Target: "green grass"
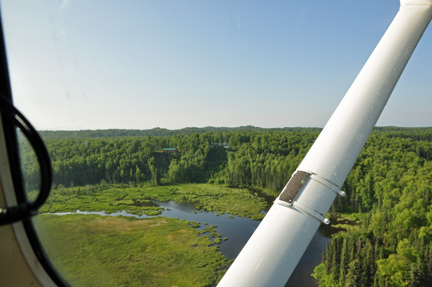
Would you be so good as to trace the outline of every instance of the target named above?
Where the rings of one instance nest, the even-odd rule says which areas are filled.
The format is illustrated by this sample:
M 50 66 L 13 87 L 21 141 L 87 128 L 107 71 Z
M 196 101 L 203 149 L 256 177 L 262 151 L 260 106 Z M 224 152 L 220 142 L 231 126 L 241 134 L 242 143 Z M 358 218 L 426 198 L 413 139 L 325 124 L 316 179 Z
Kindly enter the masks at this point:
M 244 217 L 249 217 L 256 220 L 260 220 L 265 216 L 259 212 L 266 208 L 266 202 L 261 198 L 250 193 L 248 189 L 234 188 L 230 188 L 218 185 L 210 184 L 185 184 L 181 185 L 164 186 L 152 187 L 153 191 L 158 191 L 159 196 L 153 199 L 161 200 L 165 200 L 169 199 L 178 202 L 189 202 L 194 204 L 196 210 L 216 211 L 219 215 L 227 213 Z M 171 192 L 170 195 L 162 192 L 168 188 Z
M 52 260 L 63 276 L 74 286 L 207 286 L 220 279 L 225 271 L 220 271 L 221 267 L 228 266 L 228 261 L 218 250 L 218 244 L 227 239 L 215 230 L 217 226 L 204 223 L 207 227 L 200 231 L 194 229 L 201 225 L 197 222 L 160 217 L 143 219 L 74 214 L 61 216 L 43 214 L 37 217 L 39 233 Z M 46 203 L 39 211 L 43 213 L 86 211 L 103 211 L 110 213 L 123 210 L 135 214 L 159 215 L 164 208 L 153 207 L 150 200 L 184 202 L 193 203 L 197 212 L 214 211 L 219 215 L 227 213 L 259 220 L 265 216 L 259 212 L 266 207 L 266 202 L 246 189 L 231 188 L 210 184 L 186 184 L 163 186 L 139 185 L 102 185 L 54 189 Z M 199 236 L 206 233 L 210 236 Z
M 106 216 L 74 214 L 61 216 L 51 215 L 41 215 L 36 218 L 36 225 L 47 252 L 55 265 L 72 286 L 207 286 L 213 283 L 218 277 L 218 270 L 223 266 L 227 266 L 227 259 L 218 250 L 218 246 L 208 247 L 214 243 L 206 236 L 199 236 L 200 232 L 189 226 L 189 221 L 162 217 L 142 219 L 138 219 L 127 217 L 110 217 Z
M 163 208 L 148 206 L 145 205 L 151 205 L 150 199 L 161 201 L 165 201 L 172 200 L 176 202 L 188 202 L 194 204 L 196 210 L 216 211 L 219 215 L 227 213 L 244 217 L 249 217 L 256 220 L 260 220 L 265 216 L 259 212 L 266 207 L 266 202 L 258 196 L 252 194 L 246 189 L 232 188 L 211 184 L 185 184 L 181 185 L 156 186 L 148 185 L 137 185 L 133 186 L 125 185 L 103 185 L 54 189 L 51 196 L 40 210 L 41 213 L 45 213 L 64 212 L 68 211 L 73 212 L 77 210 L 86 211 L 101 211 L 112 212 L 125 210 L 131 213 L 140 214 L 156 215 L 160 214 Z

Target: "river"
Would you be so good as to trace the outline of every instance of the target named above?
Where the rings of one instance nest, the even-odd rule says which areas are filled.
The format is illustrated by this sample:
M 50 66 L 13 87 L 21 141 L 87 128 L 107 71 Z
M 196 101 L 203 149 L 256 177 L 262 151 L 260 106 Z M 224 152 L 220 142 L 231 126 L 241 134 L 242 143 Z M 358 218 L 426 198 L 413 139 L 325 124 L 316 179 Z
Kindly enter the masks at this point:
M 226 237 L 229 240 L 223 241 L 219 244 L 221 252 L 229 259 L 235 259 L 239 253 L 259 224 L 261 222 L 246 218 L 240 217 L 227 214 L 217 215 L 216 212 L 196 211 L 193 204 L 183 203 L 176 203 L 171 201 L 165 202 L 152 201 L 155 206 L 165 207 L 165 209 L 160 216 L 183 219 L 190 221 L 200 222 L 201 226 L 197 229 L 203 229 L 211 225 L 217 225 L 216 229 L 218 233 L 222 233 L 222 238 Z M 318 285 L 315 279 L 310 276 L 313 272 L 314 268 L 321 262 L 322 252 L 326 245 L 326 243 L 331 241 L 331 235 L 340 230 L 332 227 L 331 224 L 327 226 L 322 224 L 312 240 L 304 255 L 297 266 L 285 287 L 314 287 Z M 125 211 L 115 212 L 108 214 L 104 212 L 85 212 L 77 211 L 76 213 L 105 215 L 116 216 L 120 215 L 127 216 L 132 216 L 142 218 L 149 217 L 145 215 L 139 216 L 127 213 Z M 59 215 L 66 214 L 70 214 L 70 211 L 65 213 L 55 213 Z

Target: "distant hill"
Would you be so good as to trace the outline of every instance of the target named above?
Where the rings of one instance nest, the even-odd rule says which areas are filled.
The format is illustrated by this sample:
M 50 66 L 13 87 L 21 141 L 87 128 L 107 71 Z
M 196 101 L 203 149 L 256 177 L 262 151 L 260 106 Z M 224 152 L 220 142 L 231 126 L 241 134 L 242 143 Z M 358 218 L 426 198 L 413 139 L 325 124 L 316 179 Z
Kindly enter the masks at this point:
M 68 131 L 51 131 L 43 130 L 38 132 L 43 138 L 48 139 L 84 138 L 130 137 L 153 136 L 169 136 L 181 134 L 215 132 L 243 132 L 248 131 L 259 132 L 272 131 L 295 132 L 309 132 L 313 133 L 322 131 L 322 128 L 289 127 L 279 128 L 265 128 L 252 126 L 248 125 L 249 126 L 231 127 L 205 127 L 201 128 L 193 127 L 189 127 L 175 130 L 171 130 L 159 127 L 145 130 L 127 129 L 86 130 Z M 389 137 L 411 138 L 415 140 L 425 140 L 432 141 L 432 127 L 424 127 L 414 128 L 389 126 L 387 127 L 374 127 L 374 133 L 385 133 Z
M 418 127 L 414 128 L 400 127 L 389 126 L 387 127 L 375 127 L 374 130 L 375 133 L 383 133 L 389 138 L 410 138 L 417 141 L 432 141 L 432 127 Z
M 114 129 L 100 130 L 89 130 L 67 131 L 39 131 L 39 133 L 44 139 L 52 138 L 50 139 L 73 138 L 89 138 L 112 137 L 157 136 L 170 136 L 180 134 L 215 132 L 229 132 L 258 131 L 266 131 L 309 132 L 319 132 L 323 129 L 319 128 L 285 127 L 283 128 L 264 128 L 252 126 L 243 126 L 239 127 L 202 127 L 204 128 L 191 127 L 175 130 L 171 130 L 163 128 L 156 128 L 145 130 Z

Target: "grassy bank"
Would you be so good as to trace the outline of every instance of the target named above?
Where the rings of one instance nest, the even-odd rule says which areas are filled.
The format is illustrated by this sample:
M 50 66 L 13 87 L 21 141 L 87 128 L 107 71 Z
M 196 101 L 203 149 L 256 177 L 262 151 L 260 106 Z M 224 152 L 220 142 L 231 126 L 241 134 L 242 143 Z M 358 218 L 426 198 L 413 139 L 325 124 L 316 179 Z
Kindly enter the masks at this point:
M 99 185 L 83 187 L 71 187 L 67 188 L 53 189 L 50 197 L 40 211 L 46 213 L 60 212 L 81 210 L 82 211 L 102 211 L 111 212 L 125 210 L 131 213 L 153 215 L 161 214 L 161 208 L 151 206 L 150 199 L 162 201 L 172 200 L 176 202 L 188 202 L 194 204 L 197 210 L 216 211 L 220 213 L 228 213 L 244 217 L 248 217 L 258 220 L 262 219 L 264 215 L 259 212 L 266 207 L 266 203 L 262 198 L 252 194 L 248 189 L 232 188 L 211 184 L 190 184 L 159 186 L 145 185 L 137 185 Z
M 161 217 L 144 219 L 75 214 L 62 216 L 50 215 L 41 215 L 37 217 L 39 233 L 49 256 L 53 262 L 72 286 L 208 286 L 216 280 L 218 268 L 227 265 L 227 259 L 218 250 L 218 246 L 209 247 L 212 243 L 207 236 L 199 236 L 200 232 L 189 226 L 189 221 Z

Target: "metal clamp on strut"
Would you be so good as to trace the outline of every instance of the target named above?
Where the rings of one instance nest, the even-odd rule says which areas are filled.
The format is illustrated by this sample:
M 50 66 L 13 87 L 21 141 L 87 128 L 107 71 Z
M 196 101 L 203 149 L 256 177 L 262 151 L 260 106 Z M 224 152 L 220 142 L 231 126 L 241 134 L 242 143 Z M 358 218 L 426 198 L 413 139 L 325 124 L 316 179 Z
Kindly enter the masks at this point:
M 342 197 L 346 195 L 346 192 L 342 191 L 335 185 L 329 181 L 317 175 L 318 174 L 311 173 L 310 175 L 310 179 L 314 180 L 327 187 L 335 192 Z
M 313 210 L 307 206 L 296 201 L 297 198 L 300 192 L 307 183 L 311 180 L 313 180 L 323 185 L 341 196 L 345 196 L 347 194 L 345 192 L 340 190 L 336 185 L 314 173 L 300 170 L 297 170 L 293 175 L 281 193 L 280 197 L 275 201 L 280 205 L 288 207 L 294 207 L 306 213 L 320 221 L 325 224 L 329 224 L 331 222 L 321 214 Z

